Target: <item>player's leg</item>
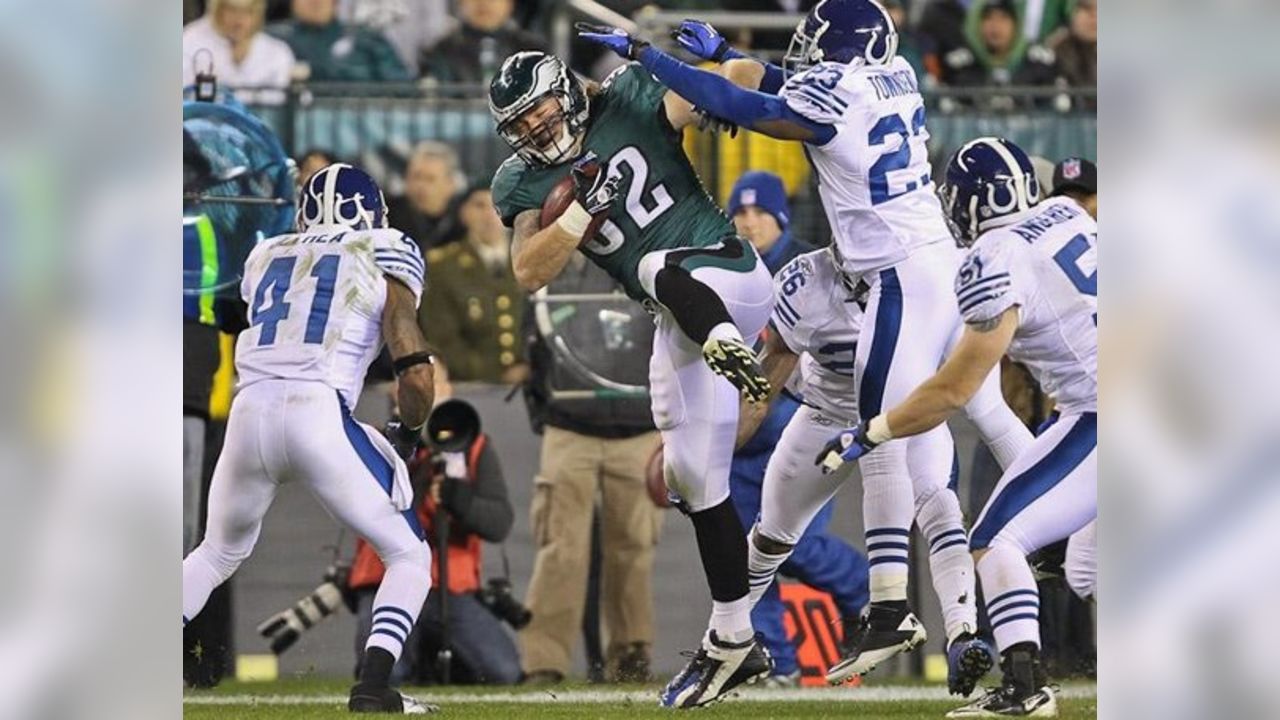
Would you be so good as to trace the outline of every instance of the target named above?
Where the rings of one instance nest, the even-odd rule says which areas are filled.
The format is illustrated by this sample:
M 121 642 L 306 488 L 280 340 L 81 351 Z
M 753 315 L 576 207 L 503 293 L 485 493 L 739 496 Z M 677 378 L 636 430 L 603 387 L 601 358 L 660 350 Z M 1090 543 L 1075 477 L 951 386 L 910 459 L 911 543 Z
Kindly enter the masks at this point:
M 389 688 L 392 671 L 418 619 L 431 586 L 431 552 L 413 509 L 398 510 L 392 498 L 400 460 L 372 428 L 355 421 L 333 390 L 301 388 L 299 383 L 290 398 L 290 415 L 284 419 L 287 437 L 286 450 L 292 468 L 333 517 L 371 543 L 387 570 L 374 597 L 371 630 L 366 641 L 359 681 L 352 689 L 348 707 L 359 712 L 404 712 L 418 703 Z
M 231 575 L 249 555 L 258 539 L 263 518 L 274 499 L 278 486 L 264 460 L 273 458 L 273 419 L 269 414 L 272 408 L 270 387 L 252 385 L 237 397 L 229 418 L 225 442 L 213 474 L 208 501 L 205 538 L 183 561 L 183 620 L 184 626 L 202 610 L 211 592 Z
M 703 360 L 700 349 L 682 332 L 668 312 L 658 315 L 650 377 L 654 417 L 664 441 L 664 472 L 669 488 L 681 501 L 694 526 L 699 551 L 713 601 L 709 629 L 692 661 L 667 685 L 660 698 L 664 706 L 689 707 L 710 703 L 738 684 L 753 681 L 769 673 L 768 657 L 754 640 L 749 611 L 745 533 L 729 498 L 729 472 L 736 435 L 739 393 L 726 379 L 714 373 Z M 753 335 L 764 325 L 764 318 L 747 317 L 743 323 Z
M 986 641 L 977 636 L 976 575 L 958 498 L 954 490 L 958 472 L 958 462 L 950 430 L 945 424 L 910 439 L 909 464 L 915 493 L 916 521 L 927 547 L 931 579 L 943 614 L 948 662 L 948 686 L 952 693 L 967 696 L 995 663 L 995 652 Z
M 771 584 L 751 610 L 751 619 L 758 638 L 768 652 L 773 664 L 772 670 L 766 681 L 766 687 L 788 687 L 797 685 L 799 681 L 799 672 L 796 649 L 793 643 L 787 636 L 785 626 L 785 606 L 782 600 L 779 586 L 776 582 Z
M 868 601 L 867 575 L 868 567 L 865 556 L 843 539 L 826 531 L 835 508 L 829 501 L 820 510 L 806 529 L 790 558 L 780 569 L 781 573 L 831 595 L 841 616 L 843 626 L 853 630 Z
M 758 307 L 765 304 L 765 322 L 772 303 L 772 283 L 767 269 L 749 244 L 739 238 L 733 237 L 710 247 L 657 251 L 642 257 L 638 270 L 641 284 L 650 295 L 665 307 L 685 335 L 701 348 L 703 359 L 713 371 L 729 380 L 748 398 L 762 400 L 768 395 L 768 387 L 751 346 L 763 325 L 755 326 Z
M 1087 601 L 1096 601 L 1097 593 L 1096 536 L 1096 519 L 1071 536 L 1068 543 L 1064 567 L 1068 584 L 1077 595 Z
M 899 403 L 937 370 L 959 319 L 954 300 L 949 294 L 954 271 L 950 253 L 926 248 L 894 268 L 883 270 L 871 278 L 863 331 L 855 358 L 855 382 L 858 388 L 859 411 L 864 422 Z M 870 564 L 870 603 L 856 647 L 828 670 L 827 680 L 834 683 L 871 670 L 879 663 L 921 644 L 926 638 L 923 626 L 907 605 L 908 543 L 915 513 L 915 495 L 909 469 L 910 442 L 888 443 L 859 460 L 863 483 L 863 508 L 867 553 Z
M 969 537 L 1005 676 L 1001 688 L 952 713 L 951 717 L 967 717 L 1019 707 L 1026 709 L 1044 708 L 1047 713 L 1057 706 L 1039 661 L 1039 598 L 1035 580 L 1025 556 L 1047 544 L 1067 537 L 1096 518 L 1097 420 L 1095 412 L 1065 417 L 1033 441 L 1028 451 L 1005 472 L 975 524 Z
M 755 603 L 772 583 L 781 566 L 785 563 L 813 520 L 848 478 L 852 470 L 825 474 L 812 461 L 835 428 L 842 424 L 810 406 L 801 406 L 784 429 L 766 469 L 760 506 L 760 517 L 750 533 L 748 562 L 751 591 L 751 603 Z

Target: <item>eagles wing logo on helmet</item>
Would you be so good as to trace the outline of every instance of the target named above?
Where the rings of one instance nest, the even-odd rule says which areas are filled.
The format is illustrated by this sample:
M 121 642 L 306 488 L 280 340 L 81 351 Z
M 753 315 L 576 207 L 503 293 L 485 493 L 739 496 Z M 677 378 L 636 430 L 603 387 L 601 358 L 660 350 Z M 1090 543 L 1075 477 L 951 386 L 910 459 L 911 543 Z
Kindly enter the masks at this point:
M 339 226 L 357 230 L 387 228 L 386 204 L 382 192 L 371 176 L 359 169 L 345 163 L 334 163 L 319 170 L 308 179 L 299 202 L 297 212 L 297 226 L 299 231 L 305 231 L 318 226 Z
M 555 55 L 537 51 L 517 52 L 506 59 L 490 84 L 489 105 L 499 133 L 521 158 L 534 164 L 543 165 L 557 164 L 572 159 L 580 148 L 588 117 L 589 104 L 582 84 Z M 520 118 L 537 107 L 547 98 L 553 98 L 559 105 L 558 110 L 531 127 L 518 127 Z

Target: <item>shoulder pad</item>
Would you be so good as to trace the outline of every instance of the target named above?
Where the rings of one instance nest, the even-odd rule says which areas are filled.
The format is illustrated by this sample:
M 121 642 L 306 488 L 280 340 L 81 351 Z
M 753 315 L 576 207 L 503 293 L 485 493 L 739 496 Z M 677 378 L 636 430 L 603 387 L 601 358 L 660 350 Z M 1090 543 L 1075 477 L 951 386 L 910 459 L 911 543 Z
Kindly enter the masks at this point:
M 846 77 L 847 66 L 839 63 L 825 62 L 811 67 L 787 80 L 779 93 L 789 107 L 798 114 L 815 122 L 828 125 L 842 123 L 844 114 L 850 102 L 850 92 L 841 86 L 841 81 Z
M 1014 243 L 1022 243 L 1019 239 L 1001 228 L 982 235 L 969 252 L 956 275 L 955 290 L 960 312 L 965 322 L 970 323 L 982 322 L 998 316 L 1010 307 L 1021 302 L 1014 275 Z

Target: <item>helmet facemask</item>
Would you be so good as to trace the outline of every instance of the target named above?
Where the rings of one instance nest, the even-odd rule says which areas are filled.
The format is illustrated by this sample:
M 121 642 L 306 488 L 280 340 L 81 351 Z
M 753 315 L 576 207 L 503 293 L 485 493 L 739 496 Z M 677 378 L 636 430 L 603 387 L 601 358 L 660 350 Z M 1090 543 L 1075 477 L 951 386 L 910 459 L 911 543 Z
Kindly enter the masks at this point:
M 534 164 L 553 165 L 564 162 L 576 156 L 580 148 L 582 136 L 582 123 L 577 121 L 572 113 L 572 103 L 567 94 L 554 91 L 532 99 L 523 111 L 514 115 L 497 126 L 498 132 L 523 159 Z M 520 120 L 538 109 L 547 98 L 554 98 L 558 105 L 558 109 L 533 126 L 521 132 Z

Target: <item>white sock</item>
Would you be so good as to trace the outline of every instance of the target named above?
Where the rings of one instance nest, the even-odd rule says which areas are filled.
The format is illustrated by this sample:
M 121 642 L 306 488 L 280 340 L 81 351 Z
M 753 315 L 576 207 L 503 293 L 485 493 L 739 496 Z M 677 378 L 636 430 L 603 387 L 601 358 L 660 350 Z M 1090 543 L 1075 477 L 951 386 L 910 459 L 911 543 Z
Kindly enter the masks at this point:
M 727 602 L 713 601 L 713 607 L 709 623 L 709 629 L 714 631 L 720 640 L 735 643 L 741 643 L 750 639 L 754 633 L 750 618 L 751 603 L 748 596 L 744 596 L 736 600 Z
M 869 585 L 871 602 L 907 600 L 908 548 L 914 512 L 914 498 L 905 458 L 905 443 L 890 443 L 859 460 L 864 489 L 863 506 L 867 555 L 869 562 Z
M 742 336 L 739 330 L 733 323 L 727 322 L 722 322 L 711 329 L 708 334 L 708 339 L 727 340 L 731 340 L 739 342 L 743 342 Z
M 974 564 L 968 546 L 967 535 L 963 527 L 958 499 L 952 491 L 945 489 L 936 492 L 923 503 L 917 515 L 917 521 L 928 547 L 930 568 L 933 585 L 942 609 L 948 643 L 962 633 L 976 631 L 977 619 Z
M 213 590 L 227 578 L 214 565 L 209 556 L 211 552 L 203 542 L 182 561 L 182 593 L 184 626 L 201 612 Z
M 997 647 L 1001 652 L 1019 642 L 1031 642 L 1040 648 L 1039 623 L 1039 596 L 1032 572 L 1022 552 L 1007 544 L 1000 543 L 990 546 L 976 566 L 980 577 Z
M 417 547 L 385 559 L 386 571 L 374 599 L 371 629 L 365 648 L 379 647 L 387 651 L 396 659 L 400 658 L 404 643 L 415 625 L 431 586 L 431 557 L 429 548 L 425 542 Z
M 768 554 L 757 548 L 753 540 L 755 529 L 748 536 L 748 575 L 750 586 L 748 598 L 749 602 L 749 608 L 753 608 L 775 580 L 779 567 L 792 555 L 790 550 L 780 554 Z

